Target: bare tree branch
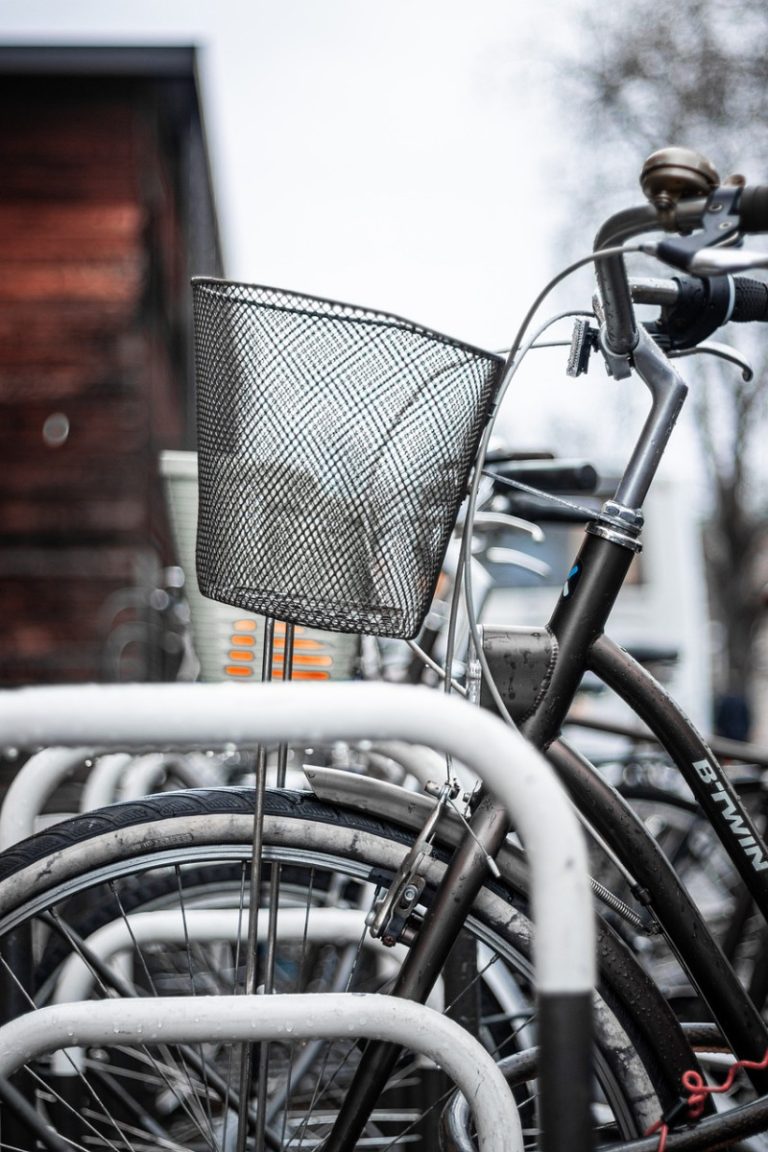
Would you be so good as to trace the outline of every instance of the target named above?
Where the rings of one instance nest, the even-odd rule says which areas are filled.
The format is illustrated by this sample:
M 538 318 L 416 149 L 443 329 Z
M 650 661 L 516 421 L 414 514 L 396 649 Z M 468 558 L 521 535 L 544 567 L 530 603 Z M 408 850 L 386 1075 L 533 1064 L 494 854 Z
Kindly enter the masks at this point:
M 763 0 L 679 0 L 673 5 L 659 5 L 656 0 L 615 0 L 609 7 L 584 2 L 573 53 L 561 71 L 565 111 L 575 107 L 589 147 L 594 187 L 625 189 L 630 183 L 621 172 L 637 173 L 644 157 L 658 148 L 674 144 L 695 148 L 709 156 L 723 176 L 737 168 L 755 181 L 768 181 L 768 135 L 763 130 L 768 59 L 768 7 Z M 768 542 L 764 503 L 759 497 L 758 448 L 765 437 L 768 357 L 761 356 L 752 383 L 737 379 L 732 369 L 713 364 L 701 372 L 693 395 L 702 456 L 709 480 L 712 511 L 706 534 L 705 549 L 713 609 L 725 628 L 727 664 L 721 688 L 750 694 L 756 667 L 756 635 L 764 612 L 762 563 Z

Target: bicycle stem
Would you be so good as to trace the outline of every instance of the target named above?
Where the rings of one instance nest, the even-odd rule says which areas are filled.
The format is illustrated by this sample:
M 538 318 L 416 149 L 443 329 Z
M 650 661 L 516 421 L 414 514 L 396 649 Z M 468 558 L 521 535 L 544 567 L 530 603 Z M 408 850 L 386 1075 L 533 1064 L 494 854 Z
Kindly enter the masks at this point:
M 623 476 L 613 497 L 616 504 L 634 509 L 642 506 L 687 395 L 687 386 L 672 365 L 644 329 L 640 328 L 633 354 L 634 368 L 652 393 L 652 407 Z
M 605 346 L 610 354 L 617 357 L 629 357 L 637 343 L 638 331 L 635 321 L 633 304 L 623 258 L 619 255 L 596 261 L 595 266 L 605 317 Z M 620 212 L 609 219 L 597 233 L 594 243 L 595 251 L 622 245 L 635 236 L 658 226 L 658 214 L 652 206 L 646 204 Z
M 668 359 L 642 327 L 636 323 L 630 286 L 623 257 L 616 255 L 595 261 L 595 271 L 600 293 L 603 323 L 600 337 L 601 347 L 610 371 L 619 379 L 630 374 L 630 362 L 651 392 L 652 407 L 615 494 L 614 501 L 619 506 L 639 510 L 650 487 L 687 393 L 687 387 Z M 609 219 L 598 232 L 594 244 L 596 251 L 621 245 L 634 236 L 661 226 L 659 212 L 652 205 L 642 205 L 617 214 Z M 675 214 L 676 221 L 684 217 L 688 224 L 702 215 L 706 200 L 680 203 Z
M 642 204 L 620 212 L 609 218 L 601 227 L 595 237 L 594 251 L 623 245 L 636 236 L 654 230 L 688 231 L 700 225 L 706 209 L 707 199 L 692 198 L 679 201 L 672 211 L 661 212 L 652 204 Z M 609 354 L 619 357 L 629 356 L 636 346 L 638 332 L 623 256 L 617 255 L 596 261 L 595 269 L 605 315 L 604 345 Z

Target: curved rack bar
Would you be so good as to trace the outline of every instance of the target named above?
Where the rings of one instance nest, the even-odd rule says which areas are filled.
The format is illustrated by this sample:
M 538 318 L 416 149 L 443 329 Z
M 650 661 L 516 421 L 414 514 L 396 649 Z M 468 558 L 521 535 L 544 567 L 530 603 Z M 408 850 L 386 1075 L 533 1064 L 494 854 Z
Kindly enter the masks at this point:
M 247 996 L 197 996 L 105 1001 L 50 1006 L 20 1017 L 0 1028 L 0 1075 L 9 1076 L 27 1061 L 77 1042 L 81 1045 L 138 1045 L 170 1043 L 288 1041 L 325 1038 L 346 1034 L 402 1043 L 436 1061 L 458 1085 L 474 1111 L 480 1152 L 523 1152 L 522 1130 L 514 1101 L 491 1056 L 460 1025 L 425 1006 L 379 994 L 338 994 Z
M 33 834 L 36 819 L 43 810 L 46 801 L 63 781 L 67 780 L 89 759 L 98 754 L 96 749 L 81 747 L 68 748 L 60 747 L 46 747 L 28 760 L 15 776 L 9 786 L 0 811 L 0 850 L 5 850 L 21 839 Z M 121 757 L 121 763 L 128 763 L 128 757 Z
M 212 684 L 127 685 L 19 689 L 0 694 L 0 742 L 25 746 L 92 743 L 119 749 L 134 747 L 159 749 L 305 741 L 402 739 L 448 752 L 477 772 L 507 810 L 526 847 L 532 868 L 532 905 L 536 926 L 534 957 L 542 1050 L 541 1091 L 554 1120 L 573 1088 L 558 1071 L 558 1054 L 568 1048 L 570 1068 L 581 1068 L 588 1078 L 591 1055 L 591 998 L 595 974 L 594 924 L 585 845 L 577 820 L 554 773 L 541 755 L 517 732 L 492 715 L 456 698 L 422 688 L 364 683 L 295 684 L 277 683 L 248 685 Z M 573 1130 L 590 1131 L 587 1091 L 578 1105 L 585 1115 L 573 1116 Z

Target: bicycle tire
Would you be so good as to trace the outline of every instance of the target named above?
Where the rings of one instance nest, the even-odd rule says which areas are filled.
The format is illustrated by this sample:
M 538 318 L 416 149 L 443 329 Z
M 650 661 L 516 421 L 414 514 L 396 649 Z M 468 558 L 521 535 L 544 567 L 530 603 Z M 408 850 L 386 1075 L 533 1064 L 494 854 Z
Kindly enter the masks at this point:
M 0 950 L 2 946 L 52 908 L 75 913 L 78 933 L 85 905 L 124 881 L 168 868 L 177 887 L 197 866 L 241 866 L 243 891 L 252 835 L 253 797 L 252 790 L 220 789 L 158 795 L 139 802 L 115 806 L 65 822 L 14 847 L 0 859 Z M 297 897 L 302 884 L 316 901 L 328 883 L 356 885 L 387 882 L 413 838 L 407 830 L 365 814 L 322 802 L 309 793 L 269 792 L 266 797 L 265 868 L 280 862 Z M 600 1097 L 596 1104 L 596 1123 L 612 1112 L 602 1131 L 606 1139 L 635 1136 L 660 1115 L 660 1099 L 668 1098 L 677 1082 L 679 1066 L 646 1068 L 634 1049 L 648 1045 L 648 1004 L 616 1005 L 614 995 L 610 1010 L 603 1001 L 598 1008 L 598 1073 Z M 491 883 L 480 893 L 467 929 L 501 961 L 501 973 L 513 973 L 516 987 L 526 996 L 530 977 L 530 925 L 519 908 L 523 895 Z M 198 1076 L 193 1089 L 208 1098 L 193 1109 L 185 1101 L 171 1138 L 189 1148 L 221 1144 L 231 1101 L 219 1097 Z M 140 957 L 147 974 L 152 966 L 180 992 L 219 977 L 215 959 L 187 941 L 188 981 L 183 963 L 175 968 L 165 945 L 161 961 L 155 954 Z M 98 1088 L 93 1094 L 89 1111 L 115 1078 L 136 1076 L 136 1066 L 123 1054 L 107 1066 L 99 1053 Z M 168 1112 L 168 1085 L 144 1087 L 138 1111 L 130 1115 L 131 1123 L 157 1121 L 157 1101 L 151 1094 L 164 1093 Z M 399 1148 L 415 1125 L 409 1112 L 405 1132 L 383 1132 L 381 1115 L 371 1117 L 367 1137 Z M 484 1021 L 484 1035 L 498 1044 L 501 1029 L 508 1041 L 508 1020 Z M 430 883 L 442 871 L 448 853 L 437 852 L 429 864 Z M 122 1118 L 126 1103 L 119 1100 L 119 1084 L 109 1087 L 111 1109 Z M 62 1096 L 57 1112 L 80 1118 L 83 1111 Z M 86 1121 L 96 1127 L 100 1140 L 112 1120 L 106 1115 Z M 39 1069 L 31 1069 L 43 1098 L 50 1087 Z M 497 986 L 490 1010 L 508 1012 Z M 348 1049 L 342 1057 L 330 1047 L 326 1060 L 345 1061 L 355 1062 Z M 667 1038 L 659 1035 L 651 1046 L 658 1054 L 667 1051 Z M 296 1133 L 298 1122 L 292 1113 L 281 1129 Z M 188 1094 L 194 1082 L 188 1071 L 180 1076 Z M 314 1097 L 310 1106 L 313 1125 L 320 1110 Z M 151 1081 L 152 1056 L 142 1055 Z M 300 961 L 288 951 L 288 962 L 295 970 Z M 151 983 L 142 992 L 150 995 L 158 989 Z M 193 1118 L 201 1131 L 189 1133 Z M 331 948 L 330 966 L 339 961 Z M 662 1033 L 669 1021 L 656 1024 Z M 157 897 L 148 894 L 146 908 Z M 311 868 L 312 880 L 302 875 Z M 483 992 L 489 996 L 486 976 Z

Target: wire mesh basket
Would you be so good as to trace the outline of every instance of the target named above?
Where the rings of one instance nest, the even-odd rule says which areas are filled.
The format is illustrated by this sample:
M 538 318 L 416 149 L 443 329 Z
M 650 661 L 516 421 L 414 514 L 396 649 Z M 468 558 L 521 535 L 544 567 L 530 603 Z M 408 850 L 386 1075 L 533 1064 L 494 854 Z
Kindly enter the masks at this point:
M 199 505 L 197 548 L 198 583 L 205 596 L 274 618 L 331 631 L 406 638 L 416 635 L 428 609 L 503 360 L 391 315 L 290 292 L 198 277 L 193 282 L 198 407 Z

